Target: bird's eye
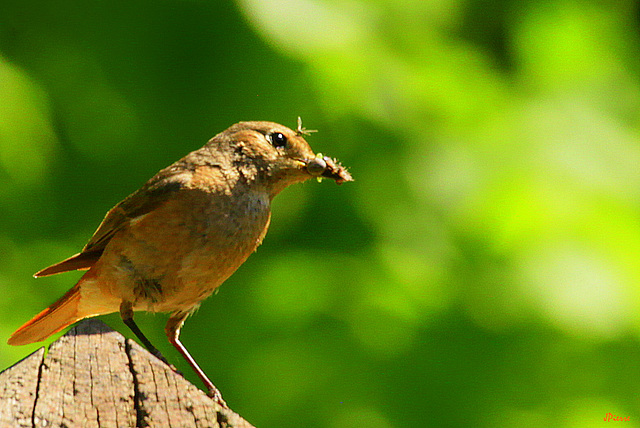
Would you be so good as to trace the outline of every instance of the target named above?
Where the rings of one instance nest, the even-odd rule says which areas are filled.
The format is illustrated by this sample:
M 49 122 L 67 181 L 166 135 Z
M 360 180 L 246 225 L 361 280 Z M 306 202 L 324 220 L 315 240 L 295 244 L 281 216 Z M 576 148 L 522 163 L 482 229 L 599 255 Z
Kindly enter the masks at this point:
M 275 133 L 270 134 L 270 139 L 273 146 L 277 148 L 283 148 L 286 146 L 287 142 L 287 138 L 283 134 L 279 132 L 275 132 Z

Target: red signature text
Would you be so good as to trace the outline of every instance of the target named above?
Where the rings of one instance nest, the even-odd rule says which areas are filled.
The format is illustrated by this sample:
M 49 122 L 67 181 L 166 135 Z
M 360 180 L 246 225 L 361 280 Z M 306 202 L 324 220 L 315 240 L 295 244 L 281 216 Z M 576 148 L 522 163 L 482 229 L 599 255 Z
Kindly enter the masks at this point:
M 607 413 L 604 418 L 604 421 L 628 421 L 631 419 L 628 417 L 622 417 L 615 415 L 611 413 Z

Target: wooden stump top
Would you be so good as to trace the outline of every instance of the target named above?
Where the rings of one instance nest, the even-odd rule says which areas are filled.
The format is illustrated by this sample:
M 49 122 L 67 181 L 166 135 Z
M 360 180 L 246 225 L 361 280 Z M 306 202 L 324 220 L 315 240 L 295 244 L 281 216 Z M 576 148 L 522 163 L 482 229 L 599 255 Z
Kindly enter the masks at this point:
M 48 353 L 42 348 L 0 373 L 0 427 L 40 427 L 73 428 L 78 427 L 113 428 L 173 427 L 177 428 L 204 427 L 237 428 L 255 428 L 237 414 L 216 404 L 209 397 L 135 342 L 125 338 L 98 320 L 92 319 L 80 322 L 65 335 L 50 345 Z

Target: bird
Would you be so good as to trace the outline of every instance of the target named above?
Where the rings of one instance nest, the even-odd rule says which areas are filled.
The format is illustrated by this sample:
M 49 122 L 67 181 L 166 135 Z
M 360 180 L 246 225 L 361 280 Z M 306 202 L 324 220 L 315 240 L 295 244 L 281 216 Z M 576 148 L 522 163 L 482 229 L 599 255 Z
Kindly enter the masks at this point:
M 297 130 L 269 121 L 249 121 L 236 123 L 212 138 L 203 146 L 158 172 L 140 188 L 109 210 L 94 234 L 80 252 L 35 274 L 38 278 L 75 270 L 86 271 L 76 284 L 59 299 L 16 330 L 7 341 L 11 345 L 24 345 L 44 340 L 53 334 L 85 318 L 119 312 L 123 321 L 150 352 L 168 364 L 167 360 L 145 336 L 134 321 L 134 311 L 170 313 L 165 329 L 169 341 L 185 359 L 206 387 L 207 394 L 220 405 L 227 407 L 221 394 L 180 341 L 181 328 L 189 315 L 245 262 L 263 241 L 271 220 L 271 201 L 286 187 L 315 177 L 332 179 L 339 184 L 353 180 L 351 174 L 336 160 L 313 151 L 305 139 L 312 131 L 304 129 L 299 117 Z

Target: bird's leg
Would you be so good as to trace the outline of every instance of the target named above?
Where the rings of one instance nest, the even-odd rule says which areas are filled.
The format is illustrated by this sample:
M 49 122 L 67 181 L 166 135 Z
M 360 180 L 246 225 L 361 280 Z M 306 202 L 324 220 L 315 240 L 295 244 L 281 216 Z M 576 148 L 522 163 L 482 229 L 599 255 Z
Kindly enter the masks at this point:
M 180 353 L 189 364 L 204 384 L 207 389 L 207 393 L 213 400 L 224 408 L 228 408 L 219 390 L 215 387 L 184 346 L 179 339 L 181 328 L 189 314 L 189 313 L 179 312 L 172 314 L 166 324 L 165 331 L 170 342 Z
M 155 346 L 154 347 L 145 335 L 144 335 L 135 322 L 133 316 L 133 307 L 132 303 L 127 301 L 123 301 L 120 306 L 120 314 L 123 321 L 131 330 L 135 335 L 139 339 L 149 352 L 165 363 L 171 366 L 165 358 L 159 351 Z

